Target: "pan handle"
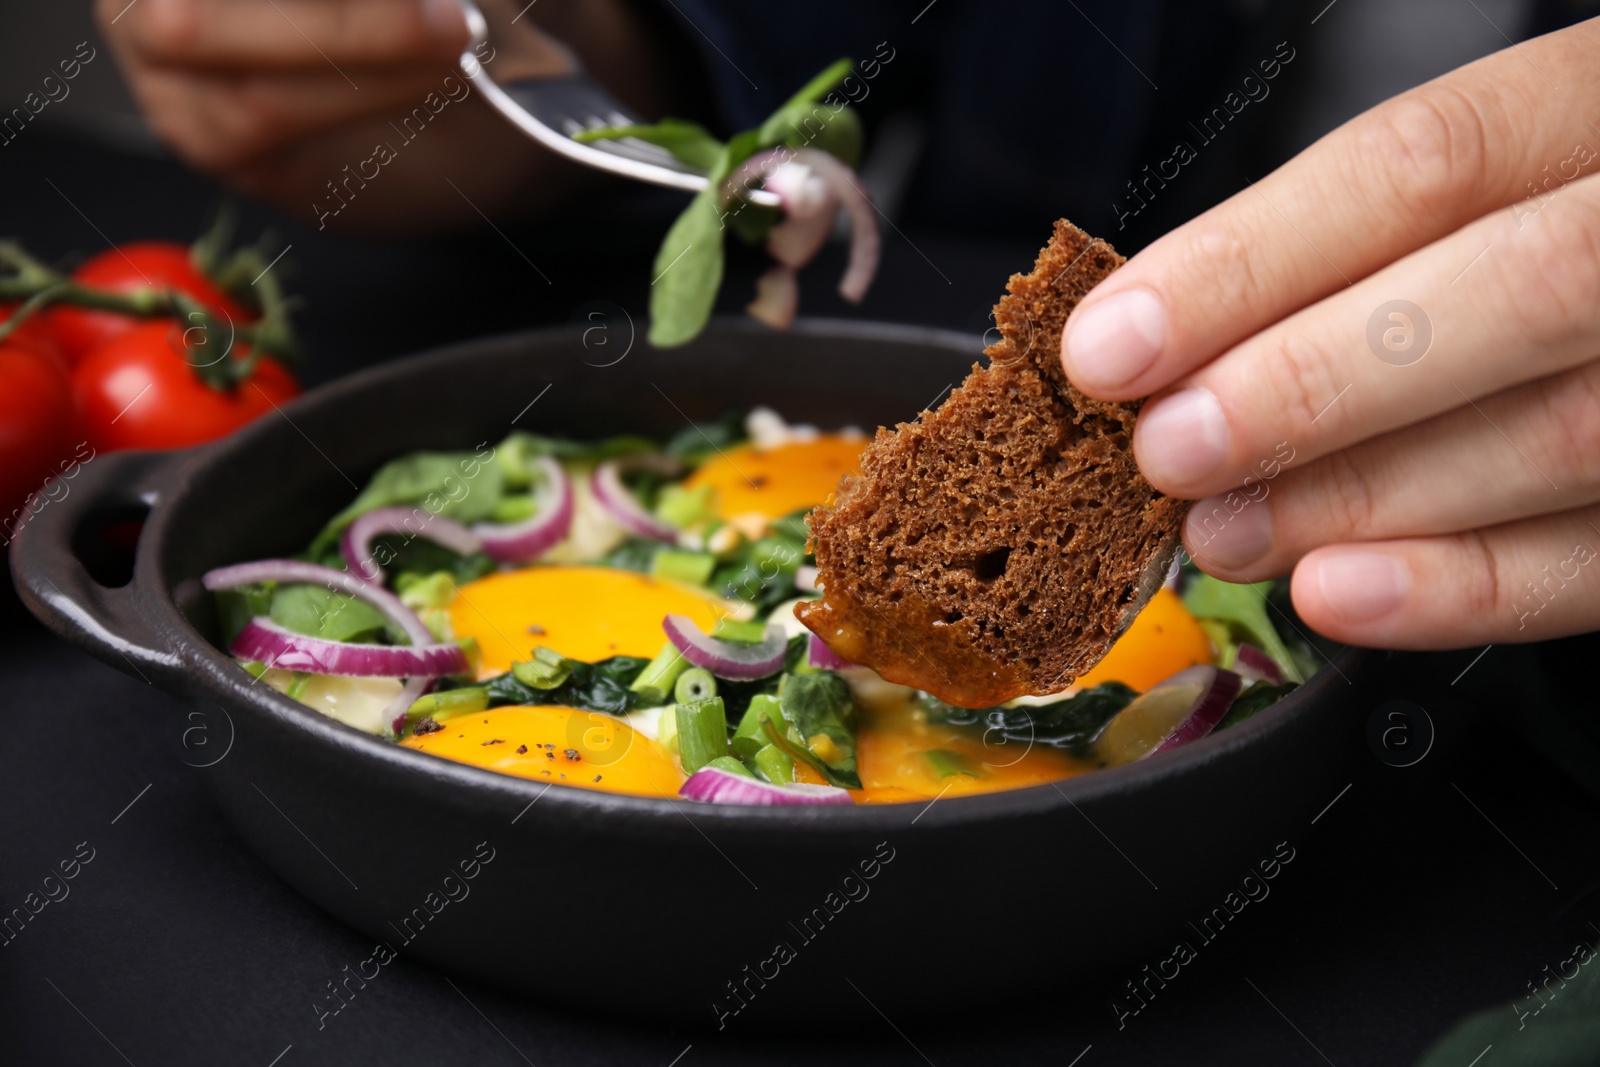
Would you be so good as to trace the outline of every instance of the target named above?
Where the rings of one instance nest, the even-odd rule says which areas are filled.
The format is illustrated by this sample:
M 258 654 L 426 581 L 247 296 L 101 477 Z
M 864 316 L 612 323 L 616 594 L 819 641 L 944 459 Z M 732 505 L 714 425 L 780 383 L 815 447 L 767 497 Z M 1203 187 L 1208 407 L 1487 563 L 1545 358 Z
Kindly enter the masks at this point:
M 168 647 L 154 618 L 139 608 L 141 576 L 150 567 L 148 546 L 141 537 L 133 580 L 121 588 L 97 581 L 78 554 L 74 541 L 92 519 L 143 516 L 157 506 L 191 451 L 174 452 L 124 452 L 97 454 L 78 464 L 75 474 L 48 482 L 31 503 L 34 512 L 25 519 L 10 545 L 11 570 L 18 593 L 30 611 L 55 633 L 119 670 L 169 689 L 182 689 L 183 660 Z

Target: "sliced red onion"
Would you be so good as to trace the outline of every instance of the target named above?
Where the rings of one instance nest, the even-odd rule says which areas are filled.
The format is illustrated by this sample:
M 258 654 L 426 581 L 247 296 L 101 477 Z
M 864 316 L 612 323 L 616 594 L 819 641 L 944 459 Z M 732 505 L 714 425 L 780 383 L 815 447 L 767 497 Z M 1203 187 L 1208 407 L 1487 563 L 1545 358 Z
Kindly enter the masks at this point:
M 687 780 L 680 790 L 680 796 L 703 802 L 757 806 L 804 806 L 853 805 L 854 801 L 849 792 L 841 788 L 803 783 L 777 785 L 717 768 L 707 767 L 698 771 Z
M 753 645 L 744 645 L 720 640 L 706 634 L 687 616 L 670 614 L 664 617 L 663 628 L 669 639 L 689 663 L 707 670 L 717 677 L 730 680 L 753 680 L 769 676 L 783 669 L 788 639 L 781 625 L 768 623 L 763 642 Z
M 646 510 L 624 484 L 621 477 L 624 467 L 654 468 L 668 474 L 668 463 L 675 471 L 676 465 L 670 457 L 648 454 L 603 462 L 594 470 L 591 480 L 591 489 L 597 501 L 622 528 L 638 536 L 671 543 L 676 543 L 678 531 Z
M 391 732 L 397 736 L 403 731 L 410 706 L 427 693 L 433 684 L 434 679 L 422 677 L 408 679 L 401 691 L 382 713 L 384 720 L 391 723 Z
M 835 671 L 846 669 L 857 665 L 841 658 L 814 633 L 809 633 L 808 638 L 808 646 L 807 661 L 809 666 L 817 669 Z
M 1242 678 L 1234 672 L 1213 667 L 1194 667 L 1167 680 L 1172 683 L 1190 672 L 1206 686 L 1188 714 L 1170 734 L 1153 750 L 1152 754 L 1171 750 L 1206 736 L 1222 719 L 1242 687 Z M 1204 672 L 1212 672 L 1208 679 Z
M 295 633 L 286 629 L 264 616 L 258 616 L 248 622 L 230 646 L 230 653 L 241 659 L 259 661 L 278 669 L 324 675 L 359 677 L 417 677 L 432 678 L 467 670 L 468 660 L 462 648 L 454 643 L 435 643 L 401 646 L 328 640 Z
M 313 584 L 344 593 L 372 605 L 404 632 L 415 646 L 428 645 L 436 640 L 418 616 L 395 596 L 380 586 L 363 582 L 350 573 L 303 561 L 280 559 L 268 559 L 217 568 L 202 575 L 202 583 L 209 592 L 264 582 Z
M 805 211 L 806 188 L 813 178 L 820 181 L 845 209 L 850 218 L 851 238 L 848 265 L 838 287 L 839 294 L 850 303 L 858 303 L 863 299 L 876 271 L 881 250 L 881 241 L 875 209 L 853 170 L 835 157 L 821 150 L 776 148 L 752 157 L 739 167 L 724 186 L 723 200 L 724 206 L 740 190 L 758 179 L 766 183 L 778 174 L 778 196 L 791 195 L 801 211 Z M 784 254 L 772 253 L 783 261 L 804 248 L 800 238 L 813 239 L 811 231 L 799 227 L 779 238 Z M 812 173 L 802 176 L 790 168 L 805 166 Z
M 726 208 L 737 198 L 748 192 L 757 181 L 764 183 L 769 176 L 794 158 L 794 151 L 785 147 L 775 147 L 756 154 L 747 159 L 729 175 L 723 185 L 720 196 L 720 206 Z
M 545 456 L 534 461 L 544 476 L 543 487 L 538 495 L 536 513 L 527 520 L 510 524 L 476 524 L 471 531 L 480 541 L 484 551 L 499 562 L 524 563 L 533 561 L 563 540 L 569 532 L 574 514 L 574 495 L 570 479 L 561 464 L 551 457 Z
M 384 579 L 383 568 L 372 558 L 371 543 L 378 536 L 389 534 L 401 535 L 408 539 L 422 537 L 464 556 L 480 551 L 479 539 L 460 522 L 422 509 L 396 506 L 376 509 L 358 517 L 346 527 L 340 542 L 340 552 L 349 567 L 364 581 L 381 583 Z
M 1235 658 L 1234 669 L 1243 679 L 1262 682 L 1272 685 L 1282 684 L 1285 679 L 1280 665 L 1268 654 L 1255 646 L 1247 644 L 1239 644 Z
M 876 272 L 880 254 L 881 242 L 875 209 L 853 170 L 832 155 L 815 149 L 802 148 L 795 151 L 794 161 L 810 167 L 820 179 L 828 185 L 841 202 L 850 219 L 851 237 L 848 265 L 838 285 L 839 294 L 850 303 L 861 303 Z
M 770 255 L 781 264 L 794 268 L 804 267 L 816 255 L 832 231 L 838 212 L 839 198 L 829 185 L 804 164 L 783 162 L 767 174 L 763 182 L 764 188 L 776 194 L 786 216 L 768 232 L 766 247 Z
M 1114 765 L 1128 763 L 1179 747 L 1205 736 L 1223 717 L 1243 684 L 1239 674 L 1211 666 L 1198 666 L 1181 671 L 1138 696 L 1108 723 L 1095 742 L 1096 753 L 1104 763 Z
M 815 592 L 819 591 L 818 579 L 819 575 L 818 567 L 812 565 L 802 565 L 797 568 L 794 580 L 795 589 L 807 592 Z
M 759 277 L 756 284 L 756 297 L 745 309 L 750 316 L 779 330 L 787 330 L 793 323 L 798 307 L 799 289 L 796 271 L 793 267 L 780 264 L 771 268 Z

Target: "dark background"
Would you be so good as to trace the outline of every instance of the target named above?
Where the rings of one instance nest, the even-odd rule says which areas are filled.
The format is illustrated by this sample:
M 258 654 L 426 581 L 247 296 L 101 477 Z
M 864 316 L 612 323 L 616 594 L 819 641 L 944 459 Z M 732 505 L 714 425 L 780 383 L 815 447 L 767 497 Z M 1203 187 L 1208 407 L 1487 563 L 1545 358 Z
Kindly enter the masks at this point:
M 1090 986 L 1049 991 L 1050 1009 L 1020 1014 L 963 997 L 960 962 L 985 948 L 952 940 L 947 974 L 897 976 L 926 987 L 927 1016 L 842 1034 L 796 1005 L 792 1031 L 777 1036 L 635 1028 L 600 1004 L 584 1015 L 519 1002 L 401 958 L 320 1032 L 313 1006 L 340 967 L 365 958 L 371 946 L 293 894 L 240 845 L 181 758 L 182 719 L 172 701 L 50 638 L 0 588 L 0 684 L 11 718 L 0 752 L 0 910 L 9 912 L 84 841 L 95 851 L 62 901 L 48 905 L 0 954 L 0 1064 L 346 1063 L 723 1064 L 819 1062 L 873 1064 L 1409 1063 L 1460 1016 L 1526 994 L 1579 942 L 1600 939 L 1600 807 L 1504 726 L 1530 699 L 1594 703 L 1585 683 L 1598 642 L 1582 638 L 1541 647 L 1391 658 L 1383 691 L 1426 707 L 1437 735 L 1422 761 L 1401 769 L 1381 761 L 1365 735 L 1372 708 L 1351 708 L 1349 787 L 1294 843 L 1298 858 L 1233 925 L 1120 1032 L 1109 1003 L 1143 960 Z M 554 220 L 426 241 L 358 242 L 310 232 L 246 205 L 243 234 L 272 230 L 288 246 L 289 286 L 306 300 L 297 321 L 310 356 L 308 384 L 437 343 L 571 318 L 589 300 L 611 300 L 643 327 L 648 262 L 678 196 L 639 192 L 575 205 Z M 193 237 L 220 191 L 164 156 L 142 131 L 103 52 L 65 102 L 0 150 L 0 228 L 62 266 L 122 239 Z M 1285 152 L 1381 97 L 1504 43 L 1494 26 L 1517 27 L 1518 5 L 1341 1 L 1313 28 L 1302 18 L 1308 61 L 1261 151 Z M 1045 231 L 973 237 L 913 218 L 886 234 L 885 265 L 861 316 L 981 331 L 1005 276 L 1028 265 Z M 32 88 L 32 65 L 90 34 L 81 4 L 61 4 L 0 14 L 0 102 Z M 1095 916 L 1059 915 L 1020 886 L 1014 902 L 951 901 L 951 910 L 992 913 L 987 938 L 1027 938 L 1030 923 L 1095 922 Z M 813 314 L 846 314 L 829 291 L 842 257 L 837 247 L 808 276 L 803 308 Z M 756 259 L 739 256 L 723 302 L 730 312 L 745 301 Z M 549 915 L 530 900 L 530 917 L 582 927 L 582 901 Z M 895 975 L 891 959 L 851 961 L 883 977 Z M 660 922 L 642 885 L 637 923 Z M 1147 229 L 1117 242 L 1130 252 L 1160 231 Z M 1482 1063 L 1516 1062 L 1515 1049 L 1498 1049 Z M 1271 797 L 1239 795 L 1238 805 L 1271 804 Z

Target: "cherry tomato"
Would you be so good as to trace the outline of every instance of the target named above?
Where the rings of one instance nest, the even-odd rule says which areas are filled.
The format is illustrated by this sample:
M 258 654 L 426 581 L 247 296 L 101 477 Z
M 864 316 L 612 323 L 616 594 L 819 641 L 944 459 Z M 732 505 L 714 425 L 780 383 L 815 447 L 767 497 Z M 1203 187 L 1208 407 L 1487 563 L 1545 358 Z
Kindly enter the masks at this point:
M 44 314 L 36 313 L 31 315 L 6 338 L 5 344 L 28 349 L 48 355 L 58 360 L 62 360 L 62 354 L 54 333 Z M 19 305 L 12 303 L 0 304 L 0 322 L 8 321 Z
M 168 242 L 136 242 L 107 249 L 84 262 L 73 274 L 74 280 L 93 287 L 124 293 L 152 287 L 183 292 L 239 324 L 253 320 L 254 316 L 194 267 L 188 247 Z M 60 305 L 48 310 L 49 323 L 64 357 L 72 367 L 107 341 L 136 326 L 141 320 L 117 313 Z
M 75 464 L 93 457 L 91 449 L 78 435 L 73 393 L 67 371 L 54 355 L 9 343 L 0 344 L 0 544 L 7 544 L 25 519 L 24 507 L 30 495 L 41 488 L 49 476 L 70 474 Z
M 261 359 L 250 377 L 229 391 L 218 391 L 201 380 L 194 368 L 195 355 L 184 350 L 182 327 L 171 319 L 137 323 L 88 355 L 72 372 L 73 385 L 88 441 L 98 450 L 182 448 L 221 437 L 299 395 L 299 387 L 282 365 L 269 358 Z M 242 358 L 244 351 L 237 347 L 229 358 Z

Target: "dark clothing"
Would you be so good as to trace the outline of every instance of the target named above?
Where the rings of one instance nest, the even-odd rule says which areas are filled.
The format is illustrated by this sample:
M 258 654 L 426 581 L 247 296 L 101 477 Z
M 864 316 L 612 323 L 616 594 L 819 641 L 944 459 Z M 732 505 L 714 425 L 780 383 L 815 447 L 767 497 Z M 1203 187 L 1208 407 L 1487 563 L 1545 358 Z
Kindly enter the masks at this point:
M 1309 90 L 1311 65 L 1303 56 L 1318 43 L 1315 19 L 1328 0 L 1289 3 L 1276 0 L 1016 0 L 1006 3 L 948 0 L 889 5 L 866 0 L 820 0 L 784 7 L 719 0 L 660 0 L 698 50 L 725 131 L 755 127 L 795 89 L 842 54 L 878 64 L 869 79 L 858 64 L 857 102 L 870 136 L 891 116 L 916 116 L 927 135 L 900 217 L 905 226 L 989 235 L 1024 233 L 1035 238 L 1049 219 L 1064 215 L 1130 251 L 1224 198 L 1282 162 L 1297 146 L 1285 141 L 1294 97 Z M 1541 32 L 1596 12 L 1595 0 L 1543 0 L 1531 19 Z

